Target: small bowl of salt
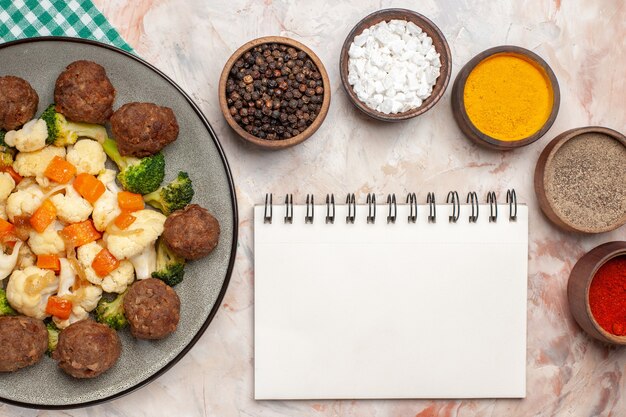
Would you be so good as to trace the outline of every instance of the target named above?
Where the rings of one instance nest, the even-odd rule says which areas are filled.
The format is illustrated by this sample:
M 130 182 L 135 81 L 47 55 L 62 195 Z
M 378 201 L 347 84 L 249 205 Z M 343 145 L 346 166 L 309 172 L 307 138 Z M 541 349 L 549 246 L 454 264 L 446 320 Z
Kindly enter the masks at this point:
M 434 106 L 443 95 L 449 82 L 451 74 L 451 53 L 447 41 L 438 27 L 426 17 L 411 10 L 394 8 L 377 11 L 362 19 L 349 33 L 342 48 L 340 59 L 340 73 L 343 86 L 354 105 L 368 116 L 383 121 L 401 121 L 421 115 Z

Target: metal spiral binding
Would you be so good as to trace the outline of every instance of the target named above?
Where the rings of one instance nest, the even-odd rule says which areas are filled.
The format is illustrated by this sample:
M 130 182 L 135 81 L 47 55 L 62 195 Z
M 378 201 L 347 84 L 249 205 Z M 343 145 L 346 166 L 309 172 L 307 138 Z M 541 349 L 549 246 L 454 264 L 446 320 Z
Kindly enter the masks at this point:
M 457 191 L 450 191 L 447 196 L 446 203 L 451 203 L 453 208 L 452 216 L 449 216 L 449 222 L 453 223 L 457 222 L 460 216 L 460 203 L 459 196 Z
M 471 205 L 471 213 L 468 219 L 470 223 L 476 223 L 478 218 L 479 211 L 479 207 L 478 198 L 476 192 L 469 192 L 467 196 L 466 203 L 470 203 Z
M 335 216 L 335 203 L 334 194 L 327 194 L 326 197 L 326 203 L 327 209 L 326 218 L 325 220 L 327 224 L 329 223 L 334 224 Z M 332 207 L 332 215 L 331 212 L 331 205 Z
M 272 194 L 270 193 L 266 193 L 265 200 L 264 219 L 264 223 L 272 223 Z
M 355 195 L 353 192 L 352 194 L 348 194 L 346 199 L 346 203 L 348 206 L 348 214 L 346 217 L 346 223 L 352 223 L 352 225 L 355 221 L 356 211 L 356 206 Z
M 397 209 L 396 198 L 395 194 L 389 194 L 387 198 L 388 210 L 387 223 L 394 223 L 395 225 L 397 214 Z
M 288 223 L 292 224 L 293 222 L 293 194 L 286 194 L 285 199 L 285 212 L 284 223 Z
M 446 200 L 446 204 L 452 204 L 452 213 L 448 217 L 450 223 L 457 223 L 461 213 L 461 201 L 457 191 L 449 191 Z M 479 200 L 476 192 L 472 191 L 467 194 L 466 201 L 471 207 L 471 212 L 468 219 L 469 223 L 477 223 L 479 215 Z M 506 202 L 509 207 L 509 221 L 517 221 L 518 207 L 517 198 L 515 189 L 507 189 Z M 409 207 L 409 213 L 407 219 L 408 223 L 417 223 L 418 205 L 416 193 L 408 193 L 406 197 L 406 203 Z M 396 223 L 398 210 L 396 195 L 392 193 L 387 195 L 387 223 Z M 336 208 L 334 194 L 326 194 L 326 210 L 325 223 L 334 224 L 336 216 Z M 354 192 L 346 196 L 347 213 L 346 224 L 355 223 L 357 206 Z M 498 222 L 498 210 L 496 192 L 490 191 L 487 195 L 486 203 L 490 205 L 489 222 Z M 373 225 L 376 221 L 376 193 L 368 193 L 366 201 L 368 208 L 367 223 Z M 293 194 L 286 194 L 284 199 L 285 209 L 284 223 L 293 224 L 294 211 L 293 202 Z M 273 217 L 273 193 L 265 193 L 264 223 L 272 223 Z M 314 194 L 306 194 L 306 205 L 305 224 L 314 223 Z M 429 192 L 425 201 L 429 207 L 428 223 L 436 223 L 436 208 L 435 193 Z
M 366 202 L 368 205 L 368 210 L 367 223 L 371 224 L 375 223 L 376 217 L 376 199 L 375 194 L 371 193 L 368 193 Z
M 487 194 L 487 201 L 490 205 L 490 211 L 489 222 L 496 222 L 498 217 L 497 212 L 497 201 L 495 192 L 492 191 Z
M 305 224 L 311 223 L 312 224 L 314 220 L 314 195 L 312 194 L 307 194 L 306 201 L 306 207 Z
M 416 223 L 417 219 L 417 207 L 418 209 L 416 194 L 414 193 L 409 193 L 406 199 L 406 203 L 410 205 L 409 210 L 408 222 L 411 223 Z
M 506 202 L 509 204 L 509 220 L 512 221 L 516 221 L 517 219 L 517 201 L 515 189 L 508 189 L 507 192 Z
M 427 196 L 427 204 L 429 204 L 429 211 L 428 222 L 431 223 L 436 223 L 436 210 L 435 195 L 433 192 L 429 192 Z

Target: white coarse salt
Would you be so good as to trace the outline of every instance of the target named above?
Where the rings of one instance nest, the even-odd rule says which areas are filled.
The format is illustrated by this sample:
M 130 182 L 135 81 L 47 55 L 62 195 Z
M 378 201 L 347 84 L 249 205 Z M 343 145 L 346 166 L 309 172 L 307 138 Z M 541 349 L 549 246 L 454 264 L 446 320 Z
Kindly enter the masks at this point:
M 432 94 L 433 88 L 440 73 L 441 64 L 440 57 L 433 45 L 432 39 L 416 24 L 402 20 L 392 20 L 388 22 L 383 21 L 366 29 L 355 37 L 349 48 L 348 81 L 358 98 L 369 107 L 384 114 L 400 113 L 419 107 Z

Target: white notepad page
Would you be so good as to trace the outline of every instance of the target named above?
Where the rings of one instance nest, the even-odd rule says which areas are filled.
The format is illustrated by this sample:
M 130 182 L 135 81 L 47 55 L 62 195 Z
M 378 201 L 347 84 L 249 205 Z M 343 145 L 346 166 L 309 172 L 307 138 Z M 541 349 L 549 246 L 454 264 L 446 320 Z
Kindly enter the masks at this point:
M 387 205 L 378 205 L 376 224 L 366 224 L 367 206 L 357 205 L 355 224 L 346 224 L 347 206 L 337 206 L 335 224 L 325 224 L 326 205 L 315 205 L 313 224 L 304 224 L 306 206 L 293 206 L 293 224 L 283 224 L 284 206 L 274 204 L 272 225 L 263 223 L 264 205 L 254 208 L 255 294 L 255 399 L 463 398 L 525 397 L 528 228 L 528 207 L 518 205 L 517 221 L 509 221 L 509 205 L 498 205 L 499 219 L 494 223 L 488 222 L 489 206 L 481 204 L 477 223 L 468 223 L 471 207 L 462 205 L 458 223 L 449 223 L 450 205 L 437 205 L 437 223 L 427 223 L 428 206 L 419 205 L 417 223 L 408 224 L 409 207 L 398 204 L 396 224 L 386 224 Z

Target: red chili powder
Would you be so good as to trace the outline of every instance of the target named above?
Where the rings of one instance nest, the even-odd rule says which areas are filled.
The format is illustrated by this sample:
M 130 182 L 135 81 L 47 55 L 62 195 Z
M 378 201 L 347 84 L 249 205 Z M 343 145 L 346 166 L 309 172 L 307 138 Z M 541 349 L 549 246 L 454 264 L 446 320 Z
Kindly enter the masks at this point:
M 605 330 L 610 333 L 620 336 L 626 336 L 626 256 L 619 256 L 608 261 L 599 268 L 594 277 L 591 283 L 589 293 L 589 300 L 591 312 L 597 323 Z

